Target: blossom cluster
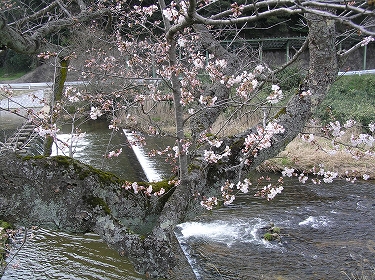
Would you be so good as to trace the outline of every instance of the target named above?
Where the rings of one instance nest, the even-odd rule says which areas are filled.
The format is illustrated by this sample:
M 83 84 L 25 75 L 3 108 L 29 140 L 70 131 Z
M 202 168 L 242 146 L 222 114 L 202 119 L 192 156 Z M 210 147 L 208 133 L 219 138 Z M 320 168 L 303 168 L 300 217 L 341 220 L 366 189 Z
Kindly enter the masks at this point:
M 272 145 L 271 141 L 272 137 L 276 134 L 281 134 L 285 132 L 285 130 L 283 126 L 275 122 L 270 122 L 265 126 L 267 127 L 258 126 L 256 130 L 257 130 L 256 133 L 252 133 L 248 135 L 245 139 L 245 147 L 243 148 L 243 152 L 246 153 L 250 151 L 254 157 L 256 157 L 258 152 L 259 151 L 263 149 L 268 148 Z
M 1 95 L 6 95 L 4 96 L 11 97 L 13 95 L 13 91 L 11 87 L 8 85 L 1 85 L 0 87 L 0 91 L 4 93 L 1 93 Z
M 362 134 L 356 135 L 356 136 L 352 134 L 350 139 L 353 146 L 357 146 L 364 145 L 368 147 L 372 147 L 374 145 L 374 141 L 375 141 L 374 137 L 368 134 Z
M 92 106 L 90 112 L 90 118 L 94 120 L 95 120 L 99 117 L 103 115 L 102 111 L 99 108 Z
M 188 150 L 191 144 L 191 142 L 186 140 L 187 139 L 182 139 L 179 141 L 179 145 L 173 146 L 172 149 L 175 152 L 174 157 L 177 158 L 182 154 L 186 154 L 186 156 L 189 152 Z M 180 152 L 180 148 L 181 146 L 182 150 Z
M 161 189 L 157 192 L 153 192 L 153 187 L 151 184 L 147 187 L 142 186 L 140 185 L 136 182 L 126 182 L 121 186 L 126 190 L 131 190 L 135 193 L 134 194 L 142 193 L 146 195 L 147 196 L 151 196 L 152 194 L 155 196 L 160 196 L 164 194 L 165 193 L 165 189 L 163 188 L 159 188 Z
M 279 102 L 283 97 L 283 95 L 282 91 L 278 85 L 272 85 L 271 90 L 272 88 L 273 93 L 266 98 L 268 103 L 272 104 L 275 104 Z
M 39 126 L 35 128 L 34 129 L 35 133 L 36 132 L 42 137 L 50 136 L 55 138 L 57 134 L 57 133 L 60 129 L 57 128 L 56 124 L 52 124 L 47 128 L 41 127 L 43 126 Z
M 69 102 L 75 103 L 81 101 L 83 99 L 83 95 L 82 94 L 78 89 L 77 87 L 76 87 L 69 86 L 65 88 L 64 94 L 66 98 L 67 98 Z
M 224 150 L 220 154 L 216 154 L 214 151 L 210 150 L 204 150 L 204 160 L 208 162 L 209 163 L 217 163 L 218 161 L 231 155 L 231 148 L 230 150 L 229 146 L 226 146 Z M 207 139 L 208 143 L 213 147 L 219 148 L 222 144 L 222 141 L 214 140 L 208 140 L 208 137 Z
M 263 187 L 259 192 L 254 195 L 256 196 L 265 197 L 268 201 L 274 199 L 276 195 L 281 193 L 283 190 L 284 189 L 282 185 L 278 186 L 273 186 L 271 183 L 266 186 Z
M 184 17 L 183 14 L 185 10 L 186 12 L 186 2 L 184 1 L 180 1 L 181 10 L 180 8 L 178 11 L 177 6 L 177 5 L 173 0 L 170 4 L 170 6 L 163 10 L 163 15 L 170 21 L 175 23 L 179 23 L 183 21 Z
M 322 182 L 327 183 L 332 183 L 334 179 L 339 178 L 338 172 L 330 171 L 324 169 L 322 163 L 318 168 L 314 167 L 307 172 L 316 177 L 311 178 L 311 182 L 315 184 L 321 184 Z M 283 171 L 281 172 L 283 177 L 297 177 L 300 183 L 306 183 L 309 178 L 304 172 L 300 172 L 293 168 L 284 167 Z M 353 174 L 357 172 L 351 171 L 353 172 L 345 171 L 345 179 L 346 181 L 354 183 L 357 179 L 358 174 Z M 367 174 L 363 174 L 362 177 L 363 180 L 367 180 L 371 177 Z
M 242 73 L 236 76 L 232 76 L 228 78 L 226 83 L 227 87 L 231 87 L 236 85 L 237 83 L 236 93 L 240 98 L 246 99 L 250 96 L 248 95 L 253 92 L 257 87 L 259 83 L 254 74 L 250 72 L 246 71 L 243 71 Z M 225 79 L 220 82 L 225 83 Z
M 244 193 L 248 193 L 248 188 L 253 184 L 249 181 L 250 180 L 246 178 L 243 182 L 239 181 L 236 185 L 232 183 L 227 180 L 223 186 L 221 188 L 221 199 L 223 202 L 223 206 L 227 206 L 233 203 L 236 197 L 236 194 L 240 192 Z M 203 197 L 203 198 L 200 203 L 200 204 L 208 210 L 212 210 L 214 206 L 217 206 L 218 204 L 219 199 L 216 197 Z
M 374 38 L 371 36 L 367 36 L 369 37 L 366 37 L 362 40 L 361 45 L 361 46 L 365 46 L 369 44 L 369 43 L 374 41 Z
M 218 205 L 218 201 L 217 197 L 207 197 L 209 198 L 205 198 L 200 202 L 201 206 L 202 206 L 207 210 L 212 210 L 214 206 L 217 206 Z
M 104 157 L 109 158 L 118 157 L 122 152 L 122 148 L 118 149 L 117 149 L 113 151 L 111 151 Z
M 52 57 L 56 57 L 57 55 L 57 53 L 55 52 L 50 52 L 46 51 L 48 52 L 43 52 L 37 55 L 38 58 L 41 58 L 47 60 Z

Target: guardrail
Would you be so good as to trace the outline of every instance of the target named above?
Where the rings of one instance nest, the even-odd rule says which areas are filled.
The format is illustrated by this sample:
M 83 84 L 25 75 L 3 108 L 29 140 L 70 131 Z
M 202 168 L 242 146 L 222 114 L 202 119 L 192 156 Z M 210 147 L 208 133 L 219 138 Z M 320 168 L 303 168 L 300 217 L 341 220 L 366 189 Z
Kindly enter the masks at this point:
M 4 86 L 5 87 L 9 86 L 13 89 L 33 89 L 50 87 L 52 88 L 53 83 L 49 83 L 43 82 L 45 83 L 24 83 L 4 84 L 0 84 L 0 87 Z M 371 69 L 369 70 L 347 71 L 342 71 L 338 72 L 338 76 L 353 75 L 375 74 L 375 69 Z M 135 80 L 139 83 L 154 81 L 159 81 L 162 79 L 158 78 L 123 78 L 126 80 Z M 83 81 L 73 81 L 71 82 L 65 82 L 65 85 L 68 86 L 81 85 L 85 85 L 89 84 L 89 82 Z
M 13 89 L 37 89 L 49 87 L 52 88 L 53 83 L 49 83 L 43 82 L 41 83 L 16 83 L 0 84 L 0 87 L 10 87 Z M 84 84 L 88 84 L 88 82 L 80 81 L 74 81 L 72 82 L 65 82 L 66 87 L 67 86 L 80 85 Z
M 339 72 L 338 74 L 339 76 L 348 75 L 360 75 L 371 74 L 375 74 L 375 69 L 370 69 L 372 70 L 365 70 L 353 71 Z

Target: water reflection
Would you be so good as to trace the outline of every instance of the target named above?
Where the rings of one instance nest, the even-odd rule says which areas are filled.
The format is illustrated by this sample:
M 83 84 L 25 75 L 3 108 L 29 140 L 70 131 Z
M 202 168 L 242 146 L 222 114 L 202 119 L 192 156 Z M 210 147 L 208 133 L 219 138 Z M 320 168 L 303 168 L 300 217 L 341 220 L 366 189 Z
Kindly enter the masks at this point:
M 123 130 L 119 130 L 111 134 L 106 121 L 90 121 L 80 126 L 80 130 L 86 134 L 74 144 L 74 158 L 92 166 L 98 168 L 111 172 L 122 178 L 132 181 L 149 181 L 133 150 L 129 144 Z M 162 156 L 155 157 L 148 157 L 149 167 L 151 166 L 158 175 L 158 179 L 171 177 L 171 167 L 167 164 Z M 153 149 L 164 149 L 168 143 L 173 143 L 172 139 L 156 137 L 146 137 L 146 146 L 142 147 L 143 156 L 147 157 L 147 153 Z M 67 125 L 62 127 L 61 131 L 57 137 L 64 142 L 69 142 L 71 127 Z M 107 159 L 104 155 L 109 153 L 107 152 L 122 148 L 122 152 L 119 157 L 114 157 Z M 67 146 L 62 150 L 58 150 L 55 144 L 53 148 L 53 154 L 69 154 Z
M 141 275 L 137 274 L 127 259 L 120 257 L 117 252 L 111 249 L 95 234 L 76 235 L 42 229 L 28 231 L 26 241 L 7 268 L 1 280 L 23 279 L 34 280 L 72 279 L 78 280 L 99 279 L 107 280 L 124 279 L 135 280 L 146 279 Z M 19 234 L 15 240 L 16 244 L 12 251 L 14 253 L 20 247 L 24 240 L 24 234 Z M 12 254 L 7 260 L 13 259 Z

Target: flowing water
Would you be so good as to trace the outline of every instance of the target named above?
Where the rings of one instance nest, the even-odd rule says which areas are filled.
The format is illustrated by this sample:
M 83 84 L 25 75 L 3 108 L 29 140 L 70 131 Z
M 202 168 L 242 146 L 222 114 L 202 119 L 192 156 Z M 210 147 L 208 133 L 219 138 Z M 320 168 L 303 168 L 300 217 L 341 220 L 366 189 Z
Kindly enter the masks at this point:
M 76 235 L 42 229 L 37 229 L 20 232 L 15 239 L 15 245 L 12 250 L 12 254 L 7 260 L 12 259 L 1 279 L 6 280 L 33 279 L 37 280 L 64 279 L 84 280 L 85 279 L 95 279 L 108 280 L 123 279 L 136 280 L 145 279 L 144 277 L 134 272 L 132 265 L 124 258 L 120 257 L 116 251 L 111 249 L 95 234 Z
M 341 181 L 333 184 L 321 185 L 302 185 L 297 182 L 290 182 L 280 196 L 269 202 L 249 195 L 241 195 L 233 206 L 214 211 L 198 218 L 194 221 L 179 225 L 176 230 L 177 236 L 196 274 L 198 279 L 341 279 L 349 279 L 346 275 L 356 279 L 375 279 L 375 185 L 368 183 L 358 183 L 354 184 Z M 281 241 L 266 242 L 262 237 L 271 223 L 281 228 Z M 362 275 L 369 278 L 358 278 Z

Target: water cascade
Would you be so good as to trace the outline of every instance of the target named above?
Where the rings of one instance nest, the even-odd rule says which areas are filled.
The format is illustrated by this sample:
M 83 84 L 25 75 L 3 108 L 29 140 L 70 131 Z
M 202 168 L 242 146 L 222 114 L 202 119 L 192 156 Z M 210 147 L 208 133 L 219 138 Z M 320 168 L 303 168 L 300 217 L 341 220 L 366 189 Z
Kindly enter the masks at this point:
M 134 153 L 140 164 L 149 182 L 154 182 L 162 180 L 160 173 L 155 169 L 155 163 L 151 161 L 150 160 L 147 156 L 141 145 L 137 139 L 134 133 L 126 129 L 123 129 L 125 135 L 128 141 L 132 148 Z

